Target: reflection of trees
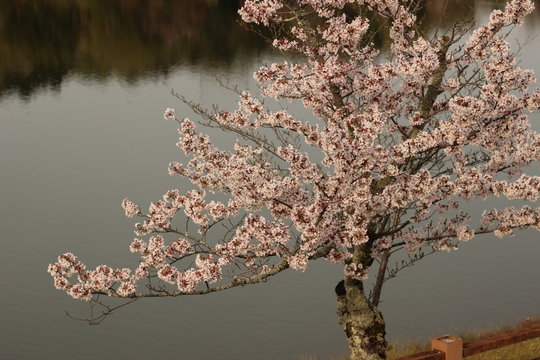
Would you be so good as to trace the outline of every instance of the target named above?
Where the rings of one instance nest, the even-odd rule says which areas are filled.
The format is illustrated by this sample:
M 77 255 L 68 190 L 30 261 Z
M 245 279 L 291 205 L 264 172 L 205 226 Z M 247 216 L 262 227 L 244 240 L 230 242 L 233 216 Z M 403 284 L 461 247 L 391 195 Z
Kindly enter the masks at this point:
M 0 54 L 0 91 L 15 87 L 23 94 L 28 94 L 37 86 L 43 83 L 47 83 L 54 86 L 58 85 L 74 63 L 73 55 L 77 46 L 77 33 L 79 26 L 78 19 L 72 7 L 58 7 L 54 9 L 45 3 L 28 1 L 5 1 L 0 3 Z
M 416 9 L 412 12 L 417 16 L 420 33 L 428 33 L 438 29 L 444 31 L 456 24 L 468 25 L 469 24 L 473 25 L 478 11 L 488 14 L 494 9 L 502 9 L 509 0 L 409 0 L 410 6 Z M 388 35 L 389 25 L 384 18 L 366 10 L 366 7 L 350 7 L 349 10 L 354 13 L 360 12 L 371 20 L 371 26 L 370 28 L 373 32 L 373 39 L 370 39 L 380 48 L 384 48 L 391 42 Z M 540 0 L 533 0 L 538 10 L 531 15 L 538 18 L 540 14 Z
M 130 81 L 152 74 L 166 73 L 172 66 L 182 63 L 225 66 L 238 56 L 249 56 L 249 53 L 264 46 L 257 36 L 242 29 L 235 21 L 238 2 L 227 0 L 120 0 L 116 1 L 100 0 L 12 0 L 0 2 L 0 93 L 14 89 L 24 96 L 30 95 L 35 88 L 59 85 L 68 72 L 99 78 L 105 78 L 113 74 Z
M 226 66 L 239 56 L 249 57 L 253 52 L 263 48 L 264 44 L 257 36 L 242 29 L 236 22 L 236 10 L 242 0 L 34 0 L 10 0 L 0 2 L 0 94 L 10 90 L 14 90 L 27 97 L 37 88 L 45 86 L 59 86 L 66 74 L 72 73 L 95 78 L 106 78 L 114 74 L 128 81 L 135 81 L 141 77 L 167 73 L 172 66 L 185 63 L 206 66 Z M 477 6 L 501 7 L 505 0 L 419 0 L 422 4 L 418 16 L 422 18 L 425 30 L 459 19 L 472 20 Z M 382 44 L 385 40 L 382 32 L 375 41 Z
M 422 20 L 422 25 L 425 30 L 432 29 L 439 26 L 447 27 L 458 22 L 464 22 L 473 21 L 476 14 L 479 9 L 483 10 L 488 16 L 492 9 L 503 9 L 505 5 L 509 0 L 421 0 L 424 3 L 418 15 Z M 537 10 L 531 16 L 537 18 L 539 17 L 540 4 L 540 0 L 533 0 Z

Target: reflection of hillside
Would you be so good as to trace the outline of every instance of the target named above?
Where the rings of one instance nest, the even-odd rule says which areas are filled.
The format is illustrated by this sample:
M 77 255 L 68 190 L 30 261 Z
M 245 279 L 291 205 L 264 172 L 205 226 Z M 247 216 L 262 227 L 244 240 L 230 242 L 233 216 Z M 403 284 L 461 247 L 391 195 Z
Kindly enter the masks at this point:
M 45 86 L 59 86 L 66 75 L 70 73 L 101 79 L 116 75 L 128 81 L 134 81 L 145 76 L 167 73 L 171 67 L 180 64 L 195 64 L 205 66 L 226 66 L 239 56 L 249 57 L 254 51 L 261 50 L 265 45 L 257 36 L 242 29 L 236 22 L 236 11 L 242 0 L 10 0 L 0 2 L 0 95 L 8 91 L 16 91 L 27 97 L 36 89 Z M 459 20 L 472 20 L 477 7 L 486 8 L 502 7 L 506 0 L 423 0 L 423 5 L 418 15 L 423 21 L 424 31 Z M 375 41 L 381 45 L 387 41 L 381 31 Z M 384 23 L 376 25 L 385 28 Z
M 440 30 L 443 32 L 450 29 L 454 24 L 460 24 L 464 29 L 470 24 L 474 24 L 478 13 L 484 13 L 488 15 L 491 10 L 496 9 L 502 9 L 509 0 L 418 0 L 410 4 L 416 4 L 414 12 L 419 20 L 420 30 L 422 34 L 429 34 L 436 30 Z M 370 18 L 371 24 L 370 28 L 374 31 L 372 41 L 380 48 L 385 49 L 389 47 L 391 41 L 388 34 L 389 24 L 386 20 L 372 12 L 367 11 L 365 7 L 353 7 L 348 9 L 353 13 L 360 13 L 364 16 Z M 535 17 L 534 21 L 540 17 L 540 0 L 534 0 L 537 10 L 529 17 Z
M 12 89 L 29 96 L 36 87 L 60 84 L 65 75 L 70 72 L 93 77 L 104 78 L 114 74 L 129 81 L 135 80 L 141 76 L 165 72 L 172 66 L 183 63 L 210 65 L 228 65 L 236 56 L 249 55 L 249 50 L 261 49 L 264 45 L 257 36 L 242 29 L 235 21 L 238 3 L 230 0 L 159 0 L 155 1 L 137 0 L 74 0 L 70 1 L 50 0 L 12 0 L 0 1 L 0 93 Z
M 496 9 L 503 9 L 505 5 L 509 0 L 424 0 L 425 4 L 421 13 L 423 20 L 423 25 L 427 28 L 431 29 L 440 24 L 444 27 L 460 22 L 473 20 L 479 9 L 489 11 Z M 540 0 L 533 0 L 537 10 L 531 16 L 538 19 L 540 12 Z
M 71 8 L 57 8 L 53 13 L 45 3 L 16 1 L 12 2 L 6 1 L 0 3 L 0 51 L 2 55 L 0 59 L 0 90 L 13 87 L 18 88 L 21 93 L 26 94 L 32 91 L 35 86 L 45 82 L 53 85 L 57 85 L 73 63 L 73 57 L 77 44 L 77 34 L 78 22 Z M 64 29 L 74 29 L 74 31 L 68 31 Z M 36 14 L 43 14 L 41 17 Z

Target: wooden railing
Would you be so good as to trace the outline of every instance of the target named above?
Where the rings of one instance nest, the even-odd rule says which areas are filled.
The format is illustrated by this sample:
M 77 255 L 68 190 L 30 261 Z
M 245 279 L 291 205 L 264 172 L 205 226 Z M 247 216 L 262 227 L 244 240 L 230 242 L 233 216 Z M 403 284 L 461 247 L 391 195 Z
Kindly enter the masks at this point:
M 461 339 L 448 336 L 440 337 L 432 340 L 432 350 L 422 352 L 402 357 L 395 360 L 460 360 L 466 357 L 514 344 L 535 338 L 540 337 L 540 322 L 526 327 L 506 332 L 483 338 L 466 343 L 462 343 Z M 539 358 L 529 360 L 540 360 Z

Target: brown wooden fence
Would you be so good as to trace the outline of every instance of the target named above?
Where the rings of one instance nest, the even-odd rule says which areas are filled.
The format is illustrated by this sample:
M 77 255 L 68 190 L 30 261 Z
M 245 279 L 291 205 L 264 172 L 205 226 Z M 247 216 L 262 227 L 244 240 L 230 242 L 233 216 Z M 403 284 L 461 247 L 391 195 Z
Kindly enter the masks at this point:
M 432 350 L 422 352 L 402 357 L 395 360 L 460 360 L 466 357 L 492 350 L 535 338 L 540 337 L 540 322 L 523 328 L 506 332 L 483 338 L 466 343 L 462 343 L 461 339 L 456 338 L 449 336 L 440 337 L 432 340 Z M 540 357 L 535 359 L 529 360 L 540 360 Z

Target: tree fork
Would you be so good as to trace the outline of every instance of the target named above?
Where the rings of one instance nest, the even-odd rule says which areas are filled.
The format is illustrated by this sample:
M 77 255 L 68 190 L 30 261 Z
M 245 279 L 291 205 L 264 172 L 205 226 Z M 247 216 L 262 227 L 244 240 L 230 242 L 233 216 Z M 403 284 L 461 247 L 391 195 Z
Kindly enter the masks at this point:
M 337 304 L 337 311 L 340 323 L 343 327 L 346 335 L 350 353 L 350 360 L 379 360 L 386 359 L 386 355 L 387 343 L 385 339 L 385 323 L 381 313 L 376 307 L 371 304 L 364 292 L 363 282 L 360 280 L 351 276 L 345 275 L 344 279 L 336 286 Z M 355 246 L 353 253 L 352 262 L 360 266 L 364 265 L 370 260 L 369 251 L 362 246 Z

